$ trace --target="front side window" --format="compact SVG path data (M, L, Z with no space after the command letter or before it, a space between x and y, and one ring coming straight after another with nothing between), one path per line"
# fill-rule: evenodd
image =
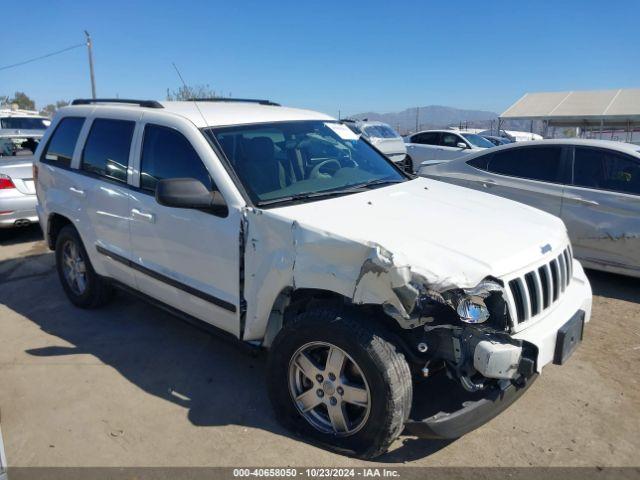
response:
M456 134L450 133L442 133L441 146L460 148L458 145L460 143L466 144L461 137Z
M373 184L378 185L402 181L406 178L384 157L344 125L336 122L314 121L297 121L207 129L207 133L216 139L246 190L257 204L275 203L334 194L352 193Z
M76 144L85 119L78 117L68 117L61 120L54 132L44 152L42 157L44 161L56 165L69 167L70 166Z
M205 166L190 142L181 133L174 129L150 124L145 126L141 158L141 168L140 187L145 190L155 192L156 185L159 180L175 178L191 178L201 181L209 191L214 189L214 184Z
M548 182L559 182L561 178L562 153L562 149L558 147L532 147L528 148L514 148L493 153L488 163L487 168L490 172L505 175L530 179Z
M432 145L439 145L439 138L440 134L437 132L424 132L414 135L411 139L411 143L419 144Z
M576 147L575 152L573 184L577 186L636 194L640 194L640 160L631 158L619 153L604 150Z
M131 121L100 119L95 119L92 125L83 152L81 166L82 170L126 183L127 179L127 172L130 148L136 122Z

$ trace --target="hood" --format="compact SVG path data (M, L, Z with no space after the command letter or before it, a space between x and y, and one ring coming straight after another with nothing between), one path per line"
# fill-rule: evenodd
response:
M19 192L25 194L36 194L33 179L33 157L12 157L0 156L0 174L8 175L11 179Z
M306 228L369 245L378 245L392 254L394 264L409 266L411 271L426 278L429 283L442 289L455 287L472 288L488 276L501 277L534 263L539 263L548 244L556 255L565 247L568 241L565 227L560 219L532 207L484 193L428 179L420 178L399 184L336 198L273 209L269 212Z
M395 138L369 138L370 143L372 144L379 150L386 155L402 154L406 154L406 147L405 143L401 137L397 137Z

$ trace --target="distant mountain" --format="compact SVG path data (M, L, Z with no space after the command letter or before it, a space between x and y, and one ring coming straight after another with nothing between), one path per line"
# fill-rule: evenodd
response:
M471 128L491 128L493 120L494 129L497 125L498 114L490 111L461 109L445 106L431 105L420 107L417 112L417 107L409 108L399 112L382 113L372 112L366 112L352 115L348 118L375 120L385 122L397 130L403 135L416 130L416 112L418 114L419 130L434 128L440 128L452 126L461 126ZM518 130L530 130L529 122L507 122L503 128Z

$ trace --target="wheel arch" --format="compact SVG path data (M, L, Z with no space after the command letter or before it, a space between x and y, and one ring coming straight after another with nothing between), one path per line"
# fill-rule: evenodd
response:
M68 225L73 225L73 222L67 217L61 214L57 213L50 213L47 219L46 235L47 239L47 243L50 250L54 250L56 243L58 235L63 228Z

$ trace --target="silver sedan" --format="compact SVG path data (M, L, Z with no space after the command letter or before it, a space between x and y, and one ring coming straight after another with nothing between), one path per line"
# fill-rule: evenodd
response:
M594 140L559 139L516 143L497 147L459 159L420 167L419 175L471 188L515 200L546 211L561 218L566 224L576 257L588 268L613 272L640 278L640 146L628 143Z
M36 210L37 198L35 192L32 169L33 163L33 157L21 156L0 156L0 228L25 226L38 221Z

